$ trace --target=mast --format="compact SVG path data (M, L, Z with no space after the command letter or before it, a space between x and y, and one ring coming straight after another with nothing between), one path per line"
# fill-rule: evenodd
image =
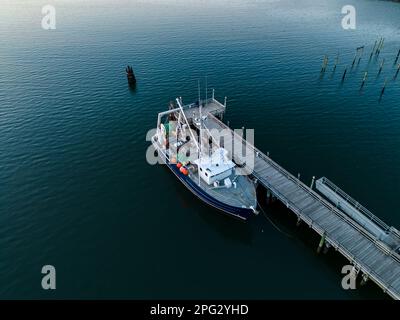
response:
M190 128L189 122L188 121L186 117L181 103L179 98L176 98L177 103L179 107L179 109L189 129L189 132L193 140L196 145L197 149L199 149L199 147L198 143L195 138ZM175 111L174 109L173 111Z
M199 133L200 137L200 141L199 146L200 144L199 151L199 161L198 176L199 180L198 183L199 187L201 182L200 177L200 170L202 159L202 110L201 97L200 86L200 82L198 79L198 95L199 107L200 125Z

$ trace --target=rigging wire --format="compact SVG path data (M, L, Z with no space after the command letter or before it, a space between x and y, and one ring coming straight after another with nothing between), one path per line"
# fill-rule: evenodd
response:
M271 224L275 229L289 238L294 238L293 235L290 234L284 231L276 225L263 209L260 204L258 200L257 201L258 206L262 212L264 216Z

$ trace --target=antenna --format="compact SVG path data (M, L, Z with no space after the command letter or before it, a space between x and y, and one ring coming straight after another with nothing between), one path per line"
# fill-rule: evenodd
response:
M207 93L208 89L207 80L207 74L205 77L205 85L206 89L205 94L206 102L207 104L207 95L208 91Z

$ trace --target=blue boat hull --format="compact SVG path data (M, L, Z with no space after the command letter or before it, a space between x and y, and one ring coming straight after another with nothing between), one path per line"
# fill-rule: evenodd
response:
M195 195L203 201L209 205L229 215L242 220L246 220L255 213L252 209L233 206L229 205L218 200L208 194L196 184L193 180L181 173L175 164L171 164L163 157L164 162L168 167L185 186Z

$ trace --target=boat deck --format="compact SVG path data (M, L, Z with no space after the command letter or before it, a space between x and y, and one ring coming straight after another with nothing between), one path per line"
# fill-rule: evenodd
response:
M232 206L249 208L251 207L256 208L257 204L256 195L256 189L253 181L246 175L242 174L242 170L236 167L233 172L229 177L232 182L236 182L236 189L234 186L227 188L223 186L216 188L212 185L208 185L204 180L200 179L200 187L212 197L224 203ZM195 166L191 167L189 164L189 178L198 184L199 180L199 176L197 170L195 170ZM197 150L195 144L190 141L184 145L185 150ZM214 145L212 149L215 150L217 146ZM208 151L207 149L203 154Z

